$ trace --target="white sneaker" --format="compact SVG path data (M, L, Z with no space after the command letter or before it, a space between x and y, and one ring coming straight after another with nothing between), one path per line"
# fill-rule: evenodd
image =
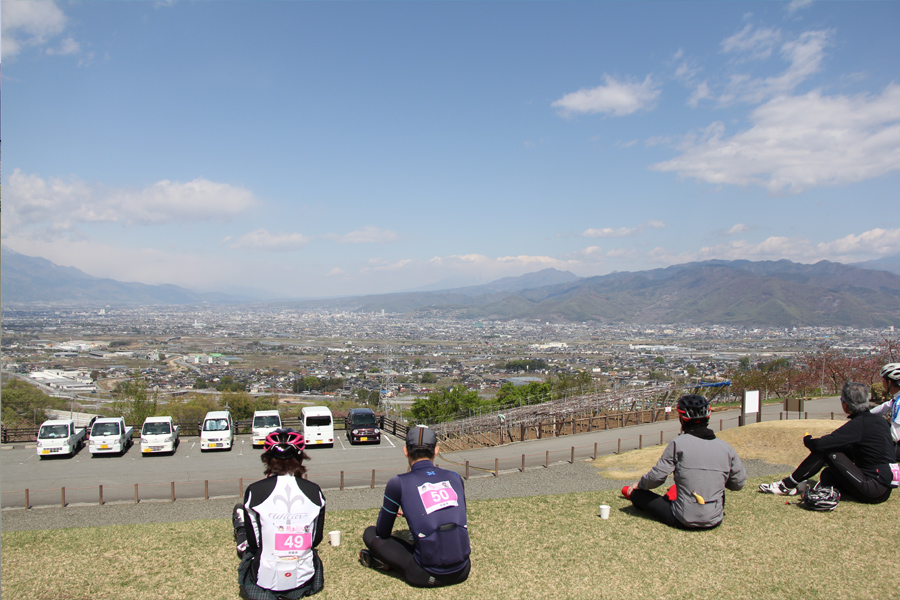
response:
M770 484L759 484L759 492L777 495L795 496L799 491L795 488L790 488L784 485L782 481L777 481Z

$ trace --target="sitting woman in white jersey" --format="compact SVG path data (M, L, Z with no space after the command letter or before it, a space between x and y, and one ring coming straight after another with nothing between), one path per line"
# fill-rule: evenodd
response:
M266 478L247 486L243 503L235 506L233 518L235 537L242 560L238 570L238 575L242 597L251 600L268 600L295 599L318 593L324 585L322 564L316 549L323 538L325 499L319 486L302 478L306 470L302 463L310 458L304 451L305 443L303 435L290 429L278 429L267 436L261 460L265 465Z

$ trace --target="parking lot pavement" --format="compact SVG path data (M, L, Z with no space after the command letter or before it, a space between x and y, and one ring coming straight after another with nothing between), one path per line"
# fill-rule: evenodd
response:
M101 492L105 503L132 502L137 493L142 501L171 499L173 481L176 497L184 499L222 496L237 497L241 486L260 478L263 469L259 459L260 449L252 447L249 436L241 435L232 451L200 452L198 438L185 437L175 454L142 456L136 444L122 456L92 456L84 449L72 458L39 459L32 444L14 444L13 448L0 452L0 466L3 472L2 508L24 507L27 488L31 506L59 506L62 501L61 488L66 488L65 499L68 505L99 503ZM622 451L659 443L660 432L666 442L679 433L677 419L644 425L537 440L484 449L445 453L438 459L443 466L464 474L466 461L472 462L471 478L494 470L495 458L500 469L511 470L520 465L520 455L527 454L528 469L544 464L546 453L552 452L552 463L569 462L571 448L577 446L579 461L592 454L593 444L598 444L600 455L618 450L618 439L622 438ZM402 452L403 440L386 434L379 445L350 445L339 430L333 448L309 447L309 477L326 489L355 488L379 489L393 475L406 470L407 464ZM843 418L838 398L826 398L807 402L805 409L811 418ZM736 427L739 410L715 412L711 423L714 429ZM782 405L764 406L764 420L778 419Z

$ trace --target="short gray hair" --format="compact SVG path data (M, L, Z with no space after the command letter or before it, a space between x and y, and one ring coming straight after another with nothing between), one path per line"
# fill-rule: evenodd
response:
M841 394L841 402L848 407L850 414L855 414L869 410L870 391L867 385L860 383L847 381L844 385Z

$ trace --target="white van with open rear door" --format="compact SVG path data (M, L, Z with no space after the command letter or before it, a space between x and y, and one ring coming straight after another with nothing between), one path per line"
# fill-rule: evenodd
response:
M301 410L302 428L306 446L323 446L333 447L334 443L334 425L331 411L327 407L321 406L305 407Z

